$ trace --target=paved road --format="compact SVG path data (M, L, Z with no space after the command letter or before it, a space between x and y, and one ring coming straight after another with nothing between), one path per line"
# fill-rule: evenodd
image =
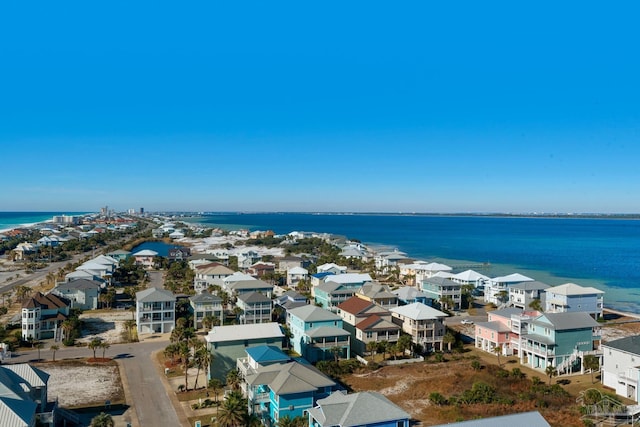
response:
M122 376L126 378L132 402L128 402L135 410L139 424L132 420L134 426L180 426L181 423L170 398L169 393L162 380L156 364L152 357L152 353L165 348L168 344L167 336L162 338L150 338L138 343L114 344L107 350L107 355L118 361L123 369ZM86 348L69 347L71 348L62 348L56 352L56 359L77 358L91 357L91 351ZM15 353L12 358L4 363L25 363L37 359L37 350ZM43 349L40 356L44 359L51 359L51 352Z

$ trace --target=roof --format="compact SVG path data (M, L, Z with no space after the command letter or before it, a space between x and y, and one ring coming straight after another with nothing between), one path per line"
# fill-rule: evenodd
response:
M260 364L268 363L269 362L286 361L290 360L290 357L284 353L281 349L275 346L263 345L252 347L246 348L246 352L249 357L255 361Z
M406 300L418 298L429 298L426 294L419 290L413 287L409 286L405 286L398 289L392 291L398 298L402 300Z
M337 308L345 312L357 315L357 314L361 313L367 309L375 304L373 302L354 296L338 305Z
M45 295L40 292L37 292L22 305L23 308L31 308L40 307L44 309L57 309L67 307L70 305L70 301L67 299L54 294L49 294Z
M520 315L524 313L524 310L514 307L507 307L507 308L491 311L490 310L487 314L491 313L493 315L497 315L505 318L509 318L513 315Z
M42 370L31 365L27 363L21 363L19 364L14 364L2 365L2 368L9 370L26 382L32 387L44 387L47 383L50 375Z
M287 274L295 274L304 275L308 274L308 270L304 268L297 266L292 268L287 271Z
M175 301L176 299L175 295L171 292L167 290L152 287L136 293L136 302L162 302Z
M37 407L36 403L28 400L14 399L6 397L0 397L0 419L3 427L28 427L32 425L34 420Z
M507 326L500 322L494 321L490 322L477 322L476 325L483 328L502 333L506 333L511 332L511 329L507 327Z
M380 284L381 283L372 282L363 285L357 292L359 294L372 298L398 298L395 294L391 292L388 286Z
M311 338L322 338L340 336L350 336L349 332L337 326L322 326L313 328L306 331L305 334Z
M317 406L308 410L311 415L324 426L330 426L351 427L389 422L399 420L409 420L411 416L380 393L367 391L357 393L347 394L340 392L334 392L328 398L317 400Z
M341 320L341 318L335 314L329 311L314 305L306 305L299 307L288 310L290 314L306 322L329 321L334 321Z
M562 313L544 313L533 321L535 323L547 323L545 320L552 325L556 331L561 330L580 329L591 328L600 326L587 312L564 312Z
M231 276L235 271L221 264L217 263L210 263L208 264L201 265L196 268L197 273L203 275L226 275Z
M375 329L394 329L399 330L400 326L388 321L383 319L377 315L371 315L357 324L356 328L364 331L368 329L370 330Z
M626 337L602 344L604 346L612 348L628 353L636 354L640 355L640 335Z
M217 326L212 328L205 338L207 342L230 342L244 340L274 338L282 338L284 335L278 323L270 322L271 323Z
M242 280L233 282L228 285L230 289L235 290L260 289L273 289L273 285L270 284L261 280L252 279L254 280Z
M371 277L368 273L345 273L347 274L330 275L326 280L328 283L329 281L341 284L350 283L361 283L373 281Z
M463 272L454 275L453 277L458 280L469 282L476 282L482 280L489 280L489 277L470 269Z
M456 287L460 288L462 286L460 283L456 282L453 281L448 278L440 276L432 276L434 277L427 278L423 280L423 283L427 283L432 284L439 286L443 286Z
M419 302L416 302L411 304L403 306L391 308L390 311L398 314L405 317L416 320L426 320L440 318L444 317L448 317L448 315L436 309Z
M99 289L101 285L97 282L92 280L83 279L75 280L58 284L53 290L80 290Z
M256 374L247 376L247 382L251 385L263 384L268 385L275 394L279 395L283 395L308 392L313 392L321 388L337 386L335 382L310 365L306 365L295 361L288 362L259 367Z
M535 411L520 413L488 418L472 420L455 423L443 424L435 426L433 427L511 427L515 426L538 427L550 427L550 425L539 412Z
M531 290L545 290L551 287L548 284L535 280L534 281L518 283L510 287L510 289L517 289L526 291Z
M599 294L604 294L604 291L591 287L583 287L579 285L572 283L568 283L561 285L547 288L546 291L548 293L552 293L569 296L576 295Z
M207 291L203 291L202 293L192 296L189 298L192 302L197 303L213 303L222 302L222 298L216 295L212 294Z
M131 252L125 250L119 249L108 253L107 255L127 255L131 254Z
M267 297L263 294L258 292L252 292L238 296L238 300L240 300L246 303L258 303L271 302L271 299Z
M310 275L315 278L320 279L324 278L328 276L335 275L335 273L331 271L327 271L323 272L317 273Z
M515 273L505 276L497 277L489 280L493 281L491 282L502 283L516 283L528 281L534 281L534 279L530 278L519 273Z
M147 250L141 250L131 255L135 257L142 256L157 256L158 254L158 252L151 250L145 249Z

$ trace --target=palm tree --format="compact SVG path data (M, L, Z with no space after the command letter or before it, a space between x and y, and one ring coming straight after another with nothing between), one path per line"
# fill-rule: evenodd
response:
M443 336L443 343L446 344L447 344L448 351L451 352L452 346L455 342L456 340L454 335L449 331Z
M584 369L590 370L591 372L591 378L592 384L594 381L594 371L598 370L600 368L600 364L599 359L597 356L593 355L586 355L583 359Z
M190 349L187 344L183 342L179 344L178 350L178 354L180 358L184 372L185 378L185 389L188 390L188 372L190 357Z
M210 354L204 343L200 342L199 347L195 350L194 355L194 363L197 369L196 379L194 386L194 390L197 389L198 380L201 369L207 367L209 363L210 358L209 357Z
M202 320L202 325L204 329L208 331L211 330L212 327L214 323L214 317L211 315L206 315Z
M541 312L543 311L543 308L540 300L538 299L533 299L529 304L529 308L530 308L536 311Z
M38 360L42 359L41 358L41 351L44 347L44 344L40 342L37 342L35 345L38 351Z
M96 350L101 346L102 342L102 340L98 338L94 338L88 345L88 348L92 350L93 352L93 358L95 361L96 357Z
M366 348L370 355L373 360L374 353L378 346L378 343L375 341L369 341L368 343L367 341Z
M52 352L52 361L55 362L56 351L60 350L58 345L52 345L50 348L50 349Z
M228 372L226 378L227 387L228 385L233 391L239 390L240 386L240 382L241 383L243 379L241 374L237 369L233 369Z
M217 416L217 420L220 426L221 427L237 427L244 426L247 415L247 404L241 393L237 391L232 391L224 401L220 410Z
M502 346L499 345L493 348L493 352L497 355L498 362L498 366L501 367L500 356L502 352Z
M108 348L110 348L110 344L107 342L103 342L100 345L101 350L102 348L102 357L104 360L105 356L105 353Z
M383 353L383 362L386 358L386 354L389 348L389 342L385 340L378 342L378 346L377 351Z
M100 414L94 417L91 422L91 427L114 427L115 423L111 415L109 414L104 413L100 413Z
M75 327L74 323L70 320L64 320L61 325L64 334L64 338L67 339L70 337L72 332Z
M133 341L133 330L136 326L137 325L135 320L133 319L129 319L124 322L125 329L126 327L128 337L128 341L131 342Z
M551 382L552 378L558 375L558 373L556 369L553 365L549 364L548 364L545 370L546 375L549 376L549 385L551 385Z
M178 354L178 346L175 344L169 344L165 349L163 353L164 353L165 359L169 358L171 361L172 366L175 362L175 358Z
M214 400L217 404L218 400L218 391L222 388L222 384L220 380L216 378L212 378L207 382L207 387L213 389L214 396Z

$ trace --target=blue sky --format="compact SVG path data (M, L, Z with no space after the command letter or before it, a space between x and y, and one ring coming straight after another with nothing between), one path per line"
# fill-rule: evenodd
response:
M518 212L640 212L640 72L638 8L635 2L560 4L556 2L443 2L442 6L419 2L233 2L233 6L199 2L28 3L0 4L0 166L5 180L0 187L0 210L94 211L105 204L121 210L143 206L148 210L247 211Z

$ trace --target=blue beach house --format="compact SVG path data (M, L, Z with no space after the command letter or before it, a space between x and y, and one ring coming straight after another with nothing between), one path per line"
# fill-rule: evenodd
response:
M287 324L292 335L291 341L293 350L312 363L322 360L333 360L335 348L339 351L338 357L350 359L350 333L343 329L343 322L341 317L325 309L311 305L306 305L289 310L287 314Z
M319 400L316 406L308 411L309 427L410 427L410 415L378 392L363 392L348 394L339 391L332 393L329 397Z
M531 368L545 370L547 366L554 366L559 374L572 372L581 367L581 360L586 355L594 353L600 339L600 326L587 312L574 312L570 313L546 313L532 320L528 323L526 332L521 336L520 353L521 363L530 366Z
M286 416L292 419L297 417L301 417L316 404L318 400L326 397L339 388L336 382L332 380L310 365L292 360L284 362L273 363L259 367L245 377L249 409L249 413L257 415L265 425L276 425L280 419Z

